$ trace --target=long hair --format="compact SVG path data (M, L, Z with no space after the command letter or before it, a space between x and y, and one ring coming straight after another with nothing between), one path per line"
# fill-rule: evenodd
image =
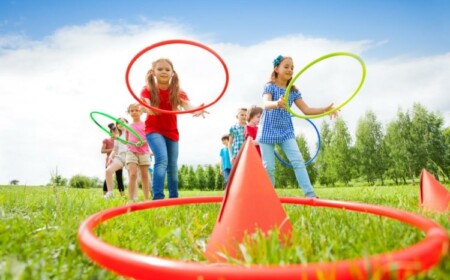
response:
M277 68L278 68L282 61L286 59L291 59L292 61L292 58L288 56L284 56L279 60L278 60L276 65L274 65L273 71L271 74L271 75L270 79L268 83L269 83L275 84L277 77L278 79L278 73L274 70ZM291 88L291 91L295 91L294 92L298 91L298 90L294 84ZM287 81L286 86L286 87L288 86L292 79L292 77Z
M169 59L165 58L161 58L151 63L152 65L151 69L147 71L146 77L146 86L150 93L150 105L154 107L158 107L160 102L159 97L159 90L157 86L157 82L153 72L157 64L161 62L167 62L171 67L173 71L173 75L170 82L168 90L169 90L169 100L173 110L177 110L181 104L181 101L179 93L180 92L179 79L177 74L174 69L173 64Z

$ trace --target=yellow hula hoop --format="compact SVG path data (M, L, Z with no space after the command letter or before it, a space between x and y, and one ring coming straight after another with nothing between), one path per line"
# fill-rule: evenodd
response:
M333 113L339 110L354 98L357 94L361 88L365 80L366 74L366 69L364 61L358 56L354 54L345 52L334 52L336 53L331 53L318 58L313 61L300 70L290 82L287 87L284 99L286 106L287 110L293 115L299 118L308 119L312 119L322 117ZM312 115L300 115L294 112L290 107L288 102L289 98L290 90L299 76L312 66L321 61L336 56L346 56L351 57L357 60L360 64L362 68L362 74L361 79L358 86L351 96L340 105L326 112L320 114Z

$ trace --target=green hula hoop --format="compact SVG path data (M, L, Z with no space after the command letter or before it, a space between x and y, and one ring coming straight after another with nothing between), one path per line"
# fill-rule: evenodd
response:
M134 130L129 126L123 122L105 113L100 112L96 111L94 111L90 113L90 115L91 119L104 131L111 137L113 137L113 135L109 130L105 128L101 125L95 120L94 115L97 114L104 116L112 120L126 128L129 131L137 138L138 138L139 142L135 143L131 142L119 137L115 138L125 144L136 146L142 146L143 141L141 136Z
M336 53L331 53L318 58L313 61L307 65L297 73L287 86L285 95L284 100L287 106L286 107L289 112L293 115L299 118L308 119L312 119L321 117L327 115L331 114L339 110L350 101L354 98L361 88L365 80L366 74L366 69L364 61L358 56L354 54L345 52L334 52ZM348 56L353 58L357 60L361 64L362 70L362 74L360 82L358 86L351 96L340 105L326 112L320 114L312 115L300 115L292 111L289 105L288 100L291 88L294 84L298 77L308 69L317 63L321 61L331 57L335 57L336 56Z

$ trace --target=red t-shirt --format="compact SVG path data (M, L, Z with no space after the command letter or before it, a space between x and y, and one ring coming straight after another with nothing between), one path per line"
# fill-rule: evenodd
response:
M167 114L155 112L157 114L153 115L148 114L145 123L145 133L148 134L154 132L158 133L174 141L179 141L179 134L177 126L177 114ZM159 104L158 108L165 110L173 110L172 106L169 99L169 91L165 90L159 89ZM145 86L141 92L141 98L145 98L150 99L151 92ZM180 98L184 100L189 100L185 92L180 90Z
M114 145L114 139L112 138L108 138L103 140L103 145L105 145L105 149L113 149ZM111 152L110 152L106 154L106 161L105 166L107 166L108 160L108 158Z
M248 137L250 137L254 140L256 139L258 128L259 127L255 126L246 125L244 132L244 137L245 141ZM256 145L256 148L260 156L261 156L260 146L258 145Z

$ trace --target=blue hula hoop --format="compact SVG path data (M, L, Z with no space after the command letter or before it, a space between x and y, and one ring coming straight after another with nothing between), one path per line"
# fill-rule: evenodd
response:
M305 163L305 167L306 166L310 164L314 161L318 154L321 146L321 141L320 134L318 129L312 121L308 119L304 119L307 121L313 126L316 132L318 139L318 147L314 156L309 160ZM274 151L275 155L276 158L284 165L292 168L292 164L289 163L285 161Z

